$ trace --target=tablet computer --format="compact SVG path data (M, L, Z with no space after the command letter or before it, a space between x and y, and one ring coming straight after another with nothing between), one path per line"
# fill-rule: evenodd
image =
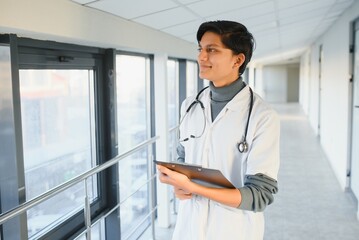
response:
M207 168L203 168L202 166L178 162L166 162L154 160L154 163L160 165L164 166L174 171L176 171L186 175L190 180L199 184L210 187L225 188L235 188L231 182L222 174L220 170Z

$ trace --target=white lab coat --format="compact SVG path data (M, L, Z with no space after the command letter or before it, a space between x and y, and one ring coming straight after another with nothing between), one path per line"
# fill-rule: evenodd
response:
M198 103L185 117L180 127L180 140L193 135L200 135L206 120L205 133L199 138L191 139L182 143L185 149L185 155L186 163L191 163L221 170L225 177L230 180L235 187L239 188L243 186L244 176L262 173L276 180L279 167L279 117L259 96L254 93L254 102L247 135L247 141L250 149L245 153L239 153L237 146L244 134L247 121L250 102L249 86L246 86L224 107L212 123L211 117L209 89L205 90L200 97L205 107L205 120L203 118L203 113ZM264 217L262 212L252 212L230 207L199 196L195 196L191 199L179 201L177 221L173 236L173 240L251 240L262 240L264 233ZM183 103L181 109L182 116L195 97L189 97Z

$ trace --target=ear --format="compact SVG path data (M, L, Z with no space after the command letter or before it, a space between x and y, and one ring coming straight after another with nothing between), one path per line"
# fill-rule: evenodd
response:
M236 55L236 61L234 65L234 67L238 67L238 68L244 63L245 59L245 55L243 53L239 53L241 54Z

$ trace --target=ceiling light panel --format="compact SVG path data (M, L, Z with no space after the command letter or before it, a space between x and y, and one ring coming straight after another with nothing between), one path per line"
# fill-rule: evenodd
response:
M238 9L261 3L267 2L269 1L259 0L254 0L250 1L242 0L221 0L220 2L217 0L208 0L206 1L202 1L192 4L187 5L188 9L189 8L200 16L203 17L209 17L214 15L218 15L222 13L230 12L236 9Z
M180 7L178 8L172 9L164 11L159 12L155 14L152 14L134 19L134 21L145 25L151 26L151 27L156 29L160 29L172 26L190 21L197 19L197 16L195 15L191 12L184 8ZM181 17L176 17L176 16L180 16Z
M189 34L185 36L182 36L181 38L186 41L196 44L198 44L196 38L196 32Z
M326 8L320 8L309 11L301 13L302 14L297 14L285 17L286 18L279 18L279 21L281 25L286 25L295 23L303 21L309 21L312 19L323 18L323 16L325 16L328 11L328 9Z
M283 10L289 8L291 8L306 4L307 3L314 1L312 0L281 0L276 0L276 5L277 3L278 10Z
M320 23L323 19L323 15L318 15L318 16L310 18L304 19L299 20L295 22L287 22L284 24L281 23L281 25L280 29L284 29L289 28L295 30L297 29L295 28L299 28L302 26L306 26L310 27L312 26L314 27L320 24Z
M353 4L354 1L352 0L344 0L340 2L336 2L329 11L326 15L326 18L334 16L336 17L340 15Z
M274 12L271 13L267 14L266 14L256 18L252 18L244 19L239 22L243 23L250 31L257 26L255 25L262 25L268 23L266 22L271 22L276 21L276 16Z
M197 31L198 28L203 21L199 20L195 20L190 22L177 25L162 29L162 31L180 37L185 36L192 33Z
M212 20L225 19L227 19L241 22L245 19L256 18L261 18L262 15L264 15L275 12L275 7L273 3L274 2L264 2L264 3L240 8L233 10L232 11L212 16L206 19Z
M278 13L279 19L282 19L294 16L296 16L310 12L316 9L321 9L325 11L327 11L330 9L331 5L332 4L323 4L320 0L317 2L318 1L313 1L306 4L301 5L283 10L280 10Z
M278 34L279 30L278 28L267 28L267 29L260 27L260 28L256 30L257 29L253 29L252 31L252 35L253 33L254 37L259 36L265 36Z
M162 0L151 1L147 0L104 0L102 1L94 2L88 5L88 6L99 9L127 19L131 19L151 14L176 7L179 5L173 2L174 1Z
M251 31L255 34L259 34L260 32L274 30L274 32L276 32L278 28L278 26L277 21L270 21L265 23L256 25L251 27L250 30ZM249 27L248 28L249 30Z

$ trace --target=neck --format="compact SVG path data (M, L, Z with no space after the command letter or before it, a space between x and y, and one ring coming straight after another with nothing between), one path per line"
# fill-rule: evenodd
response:
M220 87L224 87L230 85L236 81L241 78L241 77L236 74L237 75L232 75L232 74L226 78L223 78L219 80L211 80L211 81L215 87L220 88Z
M238 79L232 82L228 85L222 87L218 87L213 84L215 83L210 82L211 97L213 101L221 102L226 101L230 101L245 85L245 84L240 77Z

